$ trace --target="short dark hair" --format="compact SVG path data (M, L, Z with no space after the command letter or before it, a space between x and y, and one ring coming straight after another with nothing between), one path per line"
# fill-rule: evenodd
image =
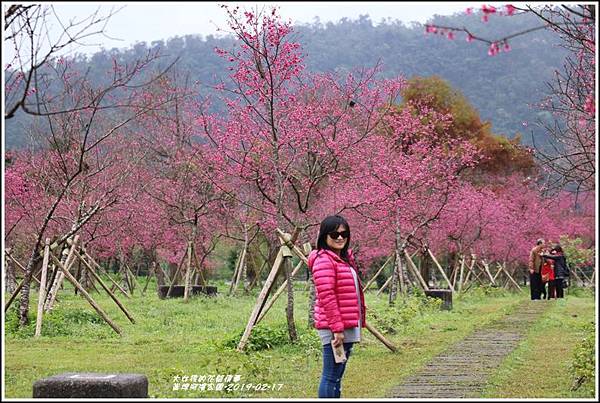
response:
M536 241L536 245L540 245L544 243L544 239L541 238Z
M562 248L560 244L555 244L552 249L552 250L558 252L556 253L562 254L564 253Z
M351 236L350 227L346 219L339 215L332 215L327 217L321 222L320 227L317 243L317 250L323 250L321 249L331 250L327 243L326 238L328 233L335 231L342 225L345 226L349 234L347 241L344 247L340 252L340 256L347 262L349 261L348 254L348 249L350 244Z

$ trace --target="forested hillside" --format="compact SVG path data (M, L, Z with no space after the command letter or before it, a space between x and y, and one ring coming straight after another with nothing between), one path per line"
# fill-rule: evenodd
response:
M453 41L436 34L426 34L423 25L415 23L408 26L398 21L373 21L365 15L356 20L343 19L336 23L321 23L317 18L312 23L296 26L296 37L303 47L308 69L315 71L344 71L364 67L371 67L380 61L384 77L401 74L407 77L438 75L451 83L454 88L462 92L479 111L482 119L492 122L493 132L511 138L520 132L524 144L531 144L531 134L534 130L536 138L543 142L544 133L535 127L535 121L549 117L531 107L542 99L555 69L561 69L565 51L558 46L558 36L547 30L539 30L516 38L510 43L512 51L488 57L486 45L479 42L466 43L464 36L458 35ZM113 59L132 61L151 49L160 49L165 65L179 55L178 70L188 75L191 80L209 84L228 77L224 60L215 54L214 47L231 48L234 40L211 36L189 35L145 43L139 43L127 49L104 50L88 57L78 56L75 62L83 69L89 69L90 76L100 81L111 68ZM432 22L439 25L468 27L482 36L493 39L540 25L540 20L530 15L499 17L487 23L482 23L477 15L456 15L448 17L436 16ZM18 148L27 143L27 127L31 122L31 117L20 115L6 122L6 149Z

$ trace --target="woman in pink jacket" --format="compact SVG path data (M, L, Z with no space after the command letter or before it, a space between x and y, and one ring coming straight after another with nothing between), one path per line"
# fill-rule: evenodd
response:
M350 228L346 220L338 215L326 217L321 223L316 249L309 256L309 267L312 273L316 291L316 300L314 314L314 322L323 346L323 369L317 397L332 398L339 398L341 394L341 381L347 361L336 363L332 346L336 347L343 346L347 360L352 350L353 343L359 342L361 337L361 328L365 327L365 308L364 297L354 258L349 248L350 240Z

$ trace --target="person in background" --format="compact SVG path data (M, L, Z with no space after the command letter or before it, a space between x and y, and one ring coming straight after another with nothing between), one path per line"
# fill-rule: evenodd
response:
M361 328L366 327L365 316L366 309L360 280L352 252L349 248L350 242L350 227L346 220L337 214L324 219L321 223L317 244L317 249L311 252L308 259L308 264L313 276L316 292L316 298L314 314L314 324L320 338L323 349L323 368L318 391L318 398L341 398L341 381L354 343L359 342L361 337ZM332 343L337 347L343 345L346 357L346 362L336 363L333 352Z
M542 283L541 278L541 269L543 261L542 260L541 254L544 248L544 239L538 239L536 242L536 246L532 249L530 253L528 266L530 275L530 286L531 300L540 300L541 296Z
M554 260L554 286L556 290L556 298L564 298L564 292L565 284L570 276L569 265L568 267L567 259L560 244L555 244L550 251L550 254L544 254L540 255L544 258Z
M544 299L556 298L556 290L554 272L554 261L551 259L545 258L541 270L542 291L542 298ZM546 292L546 283L548 288Z

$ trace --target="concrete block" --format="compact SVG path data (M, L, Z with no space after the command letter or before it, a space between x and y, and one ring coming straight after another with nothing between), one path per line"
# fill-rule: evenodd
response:
M432 289L428 290L425 290L425 295L429 297L438 298L442 300L442 304L441 309L444 310L452 310L452 291L448 289Z
M136 374L118 374L96 373L65 373L38 380L33 385L33 398L40 398L148 398L148 381L146 375Z

